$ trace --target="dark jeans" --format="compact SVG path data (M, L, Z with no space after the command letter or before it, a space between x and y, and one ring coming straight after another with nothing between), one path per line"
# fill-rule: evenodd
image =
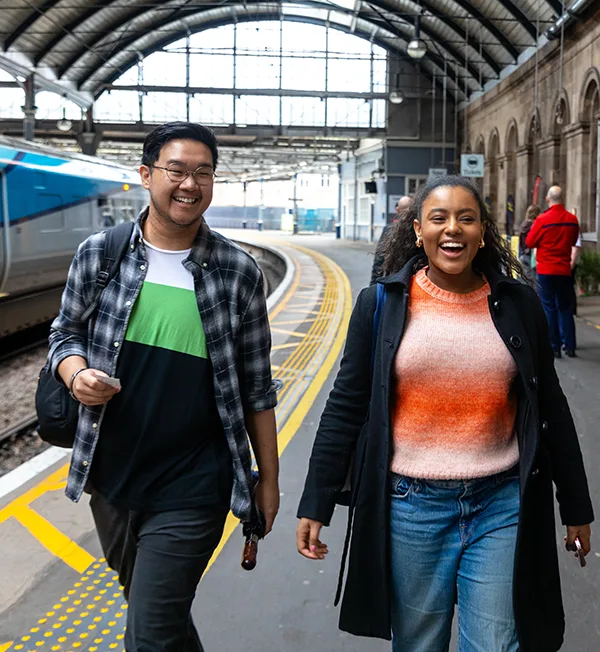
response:
M564 343L565 349L572 350L576 349L573 297L573 282L571 276L548 275L538 274L537 278L538 284L538 292L548 321L552 348L556 351L561 351L561 343Z
M92 491L90 504L100 540L108 565L118 572L128 604L125 644L126 652L203 652L203 648L191 619L190 610L197 586L210 559L220 540L228 510L225 506L210 506L151 513L132 512L109 505L99 493Z

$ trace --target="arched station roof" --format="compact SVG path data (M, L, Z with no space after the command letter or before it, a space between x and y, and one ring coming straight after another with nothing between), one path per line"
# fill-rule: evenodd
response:
M481 89L488 81L498 79L504 69L516 63L523 52L537 44L537 40L562 14L562 0L303 0L267 2L256 0L208 1L196 0L0 0L0 44L0 68L19 72L34 71L56 91L62 89L79 104L89 103L142 56L147 55L189 34L226 24L259 20L291 20L326 25L370 39L401 59L407 59L406 46L414 36L415 22L420 14L421 37L427 44L427 54L421 65L426 75L441 77L447 69L449 91L459 98Z

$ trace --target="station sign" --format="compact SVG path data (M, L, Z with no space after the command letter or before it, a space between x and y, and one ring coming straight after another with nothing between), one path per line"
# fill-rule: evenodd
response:
M445 168L430 168L428 172L428 175L429 179L440 176L444 176L447 175L447 169Z
M484 170L485 162L483 154L461 154L461 175L467 177L481 178L484 177Z

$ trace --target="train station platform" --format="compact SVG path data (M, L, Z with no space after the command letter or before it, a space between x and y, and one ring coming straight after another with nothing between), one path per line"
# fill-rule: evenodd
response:
M318 652L383 652L391 649L388 642L354 638L337 630L338 611L333 604L346 521L346 508L339 508L331 526L322 533L331 551L325 562L311 562L299 556L295 547L296 513L316 428L335 375L352 306L357 292L369 282L373 246L334 239L328 235L283 236L275 234L237 231L225 235L279 250L288 260L288 273L270 308L273 337L273 376L283 381L277 409L281 463L281 508L273 531L259 546L258 568L249 573L241 569L242 535L233 517L227 520L224 536L199 587L192 613L207 652L300 652L308 649ZM123 650L123 635L127 609L115 573L105 565L85 497L75 506L63 494L67 468L67 453L52 448L0 481L0 652L41 650L106 652ZM556 360L556 365L575 418L587 466L592 497L600 495L600 443L599 439L600 335L593 306L577 320L579 358ZM597 607L600 602L600 554L592 552L587 569L579 569L566 552L560 555L567 624L566 651L595 652L600 648ZM562 541L562 530L557 530L557 540Z

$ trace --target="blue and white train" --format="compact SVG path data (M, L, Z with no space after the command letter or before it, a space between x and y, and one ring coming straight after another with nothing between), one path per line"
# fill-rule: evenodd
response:
M92 233L122 221L133 220L148 200L137 173L114 163L82 155L64 153L42 145L0 136L0 337L51 319L57 314L61 295L70 263L78 245Z

